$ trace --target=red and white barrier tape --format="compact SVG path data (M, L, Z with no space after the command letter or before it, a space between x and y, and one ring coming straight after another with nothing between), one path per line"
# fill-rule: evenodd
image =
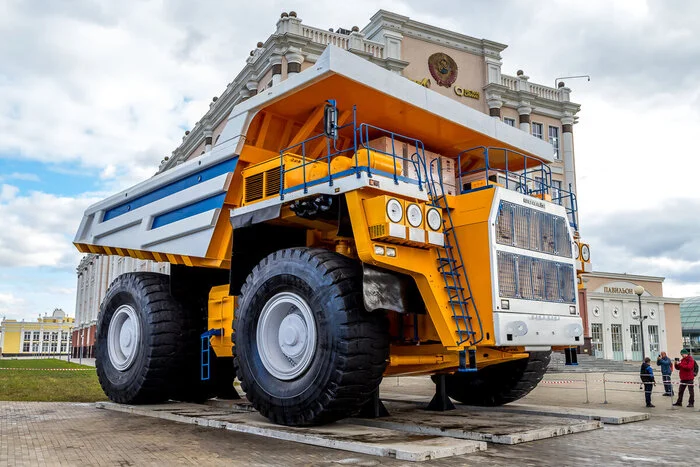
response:
M31 371L94 371L96 368L0 368L0 370L10 370Z

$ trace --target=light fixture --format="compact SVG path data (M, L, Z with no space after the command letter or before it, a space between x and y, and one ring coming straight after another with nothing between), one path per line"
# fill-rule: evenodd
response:
M396 249L391 247L387 247L386 250L386 256L389 257L396 257L397 253Z
M441 214L439 210L435 208L430 208L427 212L427 223L430 228L435 231L439 230L441 224L442 218Z
M392 198L387 202L386 209L388 218L393 222L397 223L401 221L403 217L403 209L401 204L396 198Z
M576 315L576 306L572 305L570 306L569 307L569 311L571 315Z
M377 255L384 255L385 253L385 249L383 246L379 245L374 245L374 253Z
M423 218L423 213L421 208L416 204L409 204L406 210L407 218L409 224L413 227L418 227L422 224Z
M509 300L503 299L501 299L501 309L505 310L509 310Z
M584 262L588 262L590 259L590 248L588 244L582 244L581 247L581 258Z

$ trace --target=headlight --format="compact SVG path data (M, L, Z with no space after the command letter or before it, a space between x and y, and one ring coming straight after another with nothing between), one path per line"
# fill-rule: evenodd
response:
M577 259L577 261L580 257L580 248L578 244L574 244L574 248L573 248L575 255L575 259Z
M401 203L397 199L391 198L387 203L386 209L388 218L393 222L397 223L401 221L403 217L403 209Z
M407 208L407 219L410 225L414 227L418 227L422 224L423 218L423 213L420 207L416 204L410 204Z
M442 218L441 214L439 210L435 208L430 208L427 212L427 221L428 225L431 229L435 231L439 230L441 224Z
M589 245L585 244L584 244L582 245L581 246L581 257L584 262L588 262L590 259L590 249Z

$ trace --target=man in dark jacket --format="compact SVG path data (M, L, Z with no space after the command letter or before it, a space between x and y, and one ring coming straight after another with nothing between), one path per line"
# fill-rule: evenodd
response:
M650 364L651 360L648 356L642 364L640 370L640 377L644 385L645 397L646 403L646 407L655 407L651 402L651 396L653 388L655 382L653 374L653 370Z
M667 356L666 352L661 352L657 359L657 366L660 366L661 368L662 379L664 384L664 392L663 396L674 396L673 388L671 382L671 377L673 370L673 363L671 359Z
M686 387L688 388L689 394L689 402L688 407L694 407L694 379L695 375L694 373L695 361L689 354L688 350L685 349L681 351L682 358L679 363L678 360L675 364L675 368L679 370L680 384L678 398L674 406L682 406L683 398Z

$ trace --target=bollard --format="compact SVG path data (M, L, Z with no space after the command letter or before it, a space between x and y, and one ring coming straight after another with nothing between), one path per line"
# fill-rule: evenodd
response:
M584 378L586 395L586 399L585 404L589 404L589 400L588 385L588 380L587 373L584 373Z

